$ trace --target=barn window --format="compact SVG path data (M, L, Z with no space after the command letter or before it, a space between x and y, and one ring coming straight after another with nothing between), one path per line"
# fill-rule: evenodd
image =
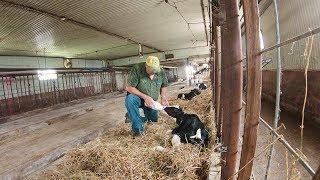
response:
M38 76L39 80L46 80L57 79L57 75L55 70L39 70L38 72Z

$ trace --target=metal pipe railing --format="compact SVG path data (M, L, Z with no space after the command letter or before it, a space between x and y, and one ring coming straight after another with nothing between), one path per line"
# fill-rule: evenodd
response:
M309 163L304 160L299 154L299 153L295 151L293 147L285 140L283 136L278 133L261 117L259 117L259 121L262 122L273 135L278 138L279 142L281 142L284 146L285 148L289 150L289 152L293 154L294 156L298 158L298 162L306 169L311 176L314 176L315 174L315 172L309 164ZM243 104L246 105L246 102L242 101Z
M29 71L0 72L0 118L4 117L50 106L61 103L68 102L74 100L110 92L116 91L116 76L115 71L103 70L86 71L72 70L58 71L53 74L57 77L47 80L39 78L36 70ZM128 73L126 72L119 71L123 74ZM122 90L120 86L118 90Z
M277 129L279 118L280 120L280 105L281 85L281 48L279 47L277 47L277 55L276 78L276 95L275 112L273 128L276 129ZM279 44L281 43L280 31L279 16L277 0L273 0L274 8L275 21L276 29L276 43ZM273 151L274 149L274 145L272 144L268 155L268 159L265 176L265 180L267 180L268 174L269 171L272 158ZM273 135L271 139L273 140Z
M303 39L307 38L313 35L319 34L320 32L320 27L318 27L314 29L306 32L302 34L291 38L287 40L280 43L278 43L268 48L263 49L260 53L260 54L268 52L275 49L289 44L297 41Z
M315 174L315 172L309 164L309 163L304 160L294 149L283 137L279 134L264 120L260 117L259 119L271 132L274 136L279 138L279 140L289 151L290 152L297 158L298 158L298 162L306 169L311 176L314 176Z

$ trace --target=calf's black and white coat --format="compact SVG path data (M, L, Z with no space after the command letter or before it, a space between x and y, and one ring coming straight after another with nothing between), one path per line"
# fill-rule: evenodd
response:
M181 142L184 143L189 143L199 145L203 147L207 147L209 135L204 125L200 120L200 119L197 115L193 114L185 114L182 110L182 109L175 107L167 107L163 109L168 115L174 118L176 118L176 122L178 126L172 130L173 137L172 142L173 146L178 146Z
M184 93L178 94L178 98L181 99L190 100L196 96L200 94L201 94L200 90L196 89L192 89L194 90L190 90L192 91L188 93Z

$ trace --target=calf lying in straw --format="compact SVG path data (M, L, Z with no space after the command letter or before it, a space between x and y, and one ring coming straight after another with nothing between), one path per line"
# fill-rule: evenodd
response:
M190 100L196 96L200 94L201 94L200 90L196 89L192 89L194 90L190 90L192 91L188 93L182 93L178 94L178 97L179 99Z
M176 118L176 122L178 126L172 130L173 137L172 140L172 144L174 147L177 146L182 143L189 143L197 145L199 145L202 147L207 147L208 143L209 137L208 131L206 130L204 125L200 120L200 119L197 115L193 114L185 114L182 109L175 107L168 107L164 108L164 110L168 115L174 118Z
M197 88L197 89L202 90L206 90L207 89L207 85L204 83L198 83L196 84Z

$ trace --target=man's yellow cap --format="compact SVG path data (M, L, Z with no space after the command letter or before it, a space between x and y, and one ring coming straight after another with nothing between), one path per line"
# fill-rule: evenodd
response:
M146 60L146 65L151 68L156 72L159 72L160 70L160 63L158 58L154 56L149 56Z

